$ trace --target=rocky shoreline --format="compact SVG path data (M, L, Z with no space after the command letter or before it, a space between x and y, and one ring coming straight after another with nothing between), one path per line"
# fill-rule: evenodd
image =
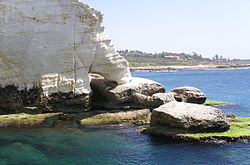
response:
M154 136L161 136L170 139L185 141L212 142L229 142L248 141L250 135L250 131L234 136L228 135L224 136L223 134L234 130L232 125L242 124L241 123L232 123L239 120L236 120L234 115L227 115L220 110L206 104L206 97L204 93L198 89L193 87L181 87L173 89L168 93L165 93L165 87L158 83L151 80L133 77L130 83L122 84L117 84L116 82L105 80L102 76L94 75L91 79L91 85L93 93L89 99L91 103L89 107L93 107L88 111L77 112L67 106L60 112L42 112L39 107L27 110L27 106L23 111L19 108L20 113L13 112L9 114L4 114L0 115L0 128L40 128L44 127L59 128L102 128L119 127L139 125L147 125L141 132ZM223 135L215 135L207 136L211 133L219 132ZM243 124L244 128L250 126L250 122ZM6 111L1 111L5 113Z
M149 124L150 120L151 111L148 109L140 109L138 110L131 110L127 111L117 110L107 111L101 110L97 110L89 112L75 113L68 114L64 113L56 113L34 114L30 114L24 113L4 115L0 115L0 128L31 128L54 127L71 128L73 127L77 128L94 127L98 128L102 127L102 128L127 126L136 125Z
M204 143L229 143L246 142L250 142L250 130L246 128L250 125L250 118L234 118L230 123L231 127L228 131L224 132L210 133L192 133L188 130L177 128L171 128L167 126L151 126L149 125L151 118L151 111L148 109L138 109L140 110L120 111L116 110L112 111L97 111L80 113L70 114L58 113L36 114L27 114L23 113L19 114L0 115L0 129L7 128L37 129L44 128L67 128L90 129L94 128L103 129L126 127L133 126L138 126L139 132L150 135L151 136L162 137L169 141L197 142ZM234 129L242 129L243 132L238 132ZM234 135L232 132L236 132Z
M162 127L160 126L148 126L141 128L140 132L153 136L164 137L165 139L177 141L195 142L208 143L229 143L246 142L250 142L250 130L247 128L250 124L250 118L245 117L241 118L234 118L234 116L230 122L230 128L228 131L222 132L202 133L198 133L194 131L193 133L184 129L181 129L171 128L167 126Z
M167 140L177 141L190 142L209 143L238 143L242 142L246 143L250 142L250 138L249 134L245 135L237 136L225 136L221 135L207 136L204 137L200 136L194 137L188 134L185 134L185 130L184 132L175 133L177 132L173 131L163 133L163 130L161 130L162 128L157 127L155 128L145 128L141 129L141 132L147 134L154 136L163 137ZM194 133L193 135L195 135Z
M134 67L130 67L130 71L133 72L175 72L187 70L226 70L243 69L250 69L250 64L232 65L215 65L211 64L213 65L203 65L185 66L152 66Z
M13 3L8 0L1 0L1 8L6 9L0 15L0 20L5 20L0 29L0 64L1 68L0 75L0 128L34 128L49 127L70 128L101 127L151 124L148 129L149 134L160 131L163 136L171 130L175 130L198 134L203 133L207 136L212 132L226 133L239 125L247 128L250 124L239 124L230 125L233 119L219 109L204 105L207 98L201 90L194 87L181 87L173 89L167 94L164 86L157 82L144 78L132 77L130 71L172 71L189 70L250 68L250 64L235 66L212 66L208 65L190 66L162 66L152 67L130 68L127 60L118 53L105 33L102 24L103 16L100 12L77 0L51 1L20 1L20 3ZM9 21L17 9L19 14L15 14L15 21ZM245 135L250 136L250 132L244 131ZM190 139L191 135L185 139Z

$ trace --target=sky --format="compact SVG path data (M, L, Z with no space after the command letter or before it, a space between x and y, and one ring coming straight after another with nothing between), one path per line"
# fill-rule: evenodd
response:
M104 20L103 24L106 32L111 39L114 45L117 50L140 50L144 52L159 53L159 52L190 53L195 52L205 57L212 57L217 54L224 57L232 59L234 58L241 59L250 59L250 0L79 0L88 4L92 7L100 11L104 14Z

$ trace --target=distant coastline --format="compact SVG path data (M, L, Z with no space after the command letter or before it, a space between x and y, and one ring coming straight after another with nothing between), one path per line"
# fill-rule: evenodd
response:
M228 70L245 69L250 69L250 64L246 64L232 65L216 65L212 64L204 65L200 64L202 65L185 66L181 65L183 66L146 66L134 67L130 67L131 72L175 72L187 70Z
M193 52L191 54L187 53L170 53L172 52L150 53L144 52L137 50L121 50L117 52L122 55L129 62L130 66L132 72L176 72L186 70L223 70L250 69L250 59L235 59L237 58L229 59L217 54L210 58L204 57L200 54Z

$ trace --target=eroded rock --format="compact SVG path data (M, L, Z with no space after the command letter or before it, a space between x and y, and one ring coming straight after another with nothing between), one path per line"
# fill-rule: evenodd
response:
M175 99L171 93L156 93L151 96L144 95L136 92L133 92L132 94L133 98L139 105L144 106L148 108L156 108L162 105L170 102L175 101Z
M186 103L182 102L171 102L160 106L160 107L153 110L151 118L151 125L154 126L167 126L171 128L177 128L184 129L196 132L219 132L228 130L230 126L229 127L229 122L225 113L218 109L213 107L195 104Z
M10 113L27 106L34 106L54 111L78 112L90 109L89 99L91 91L88 73L97 73L103 76L108 80L117 82L119 84L128 82L132 79L128 66L128 62L114 50L110 40L104 32L104 27L101 26L102 20L102 14L98 11L76 0L48 0L38 1L34 0L13 2L8 0L0 0L0 7L0 93L0 108L8 109ZM68 109L67 105L72 106L76 105L75 108Z
M176 101L181 102L194 103L201 104L205 103L206 99L206 97L204 93L200 90L198 88L190 87L178 87L180 88L176 88L170 91L174 96L176 100Z
M101 77L97 77L91 79L91 87L93 90L93 103L95 107L110 109L115 109L120 108L124 109L135 108L143 108L146 106L142 106L135 97L136 92L137 94L141 96L151 96L156 93L161 93L165 91L165 89L161 84L154 81L142 78L133 77L131 81L131 82L124 84L119 85L119 84L113 81L108 81Z
M148 109L140 109L140 110L120 111L114 111L101 113L94 115L90 116L92 117L87 117L80 120L81 127L82 126L99 126L97 127L103 126L114 125L118 126L125 125L135 125L148 124L150 121L151 111Z

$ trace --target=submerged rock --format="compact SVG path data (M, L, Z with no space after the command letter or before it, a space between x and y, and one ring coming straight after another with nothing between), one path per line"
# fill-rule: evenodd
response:
M131 76L127 61L114 50L110 40L106 35L102 26L102 14L98 11L76 0L48 0L38 1L34 0L13 2L8 0L0 0L0 66L0 109L4 109L8 113L13 113L25 107L38 107L47 111L79 112L90 109L90 101L89 99L91 92L88 73L98 73L108 80L117 82L118 84L130 82Z
M31 145L31 144L21 140L21 142L19 142L19 137L13 137L13 140L12 140L6 144L2 145L1 146L0 154L1 156L0 165L11 164L51 164L51 159L46 156L47 155L40 151L42 150L36 148L35 145Z
M176 100L176 101L181 102L194 103L201 104L205 103L206 99L206 97L204 93L200 90L198 88L190 87L178 87L180 88L176 88L170 91L174 96Z
M151 125L154 126L167 126L171 128L182 129L189 130L193 132L220 132L228 130L230 127L229 122L225 113L218 109L208 106L193 104L181 102L171 102L160 106L160 107L153 110L151 118Z
M135 97L136 97L136 93L140 94L144 96L151 96L156 93L160 93L165 91L165 90L164 86L157 82L150 80L142 78L134 77L132 78L131 82L124 84L119 84L113 81L109 81L104 79L105 78L98 76L96 76L91 78L91 87L93 90L93 103L94 107L110 109L115 109L119 108L123 109L136 108L144 108L145 106L146 105L141 105Z

